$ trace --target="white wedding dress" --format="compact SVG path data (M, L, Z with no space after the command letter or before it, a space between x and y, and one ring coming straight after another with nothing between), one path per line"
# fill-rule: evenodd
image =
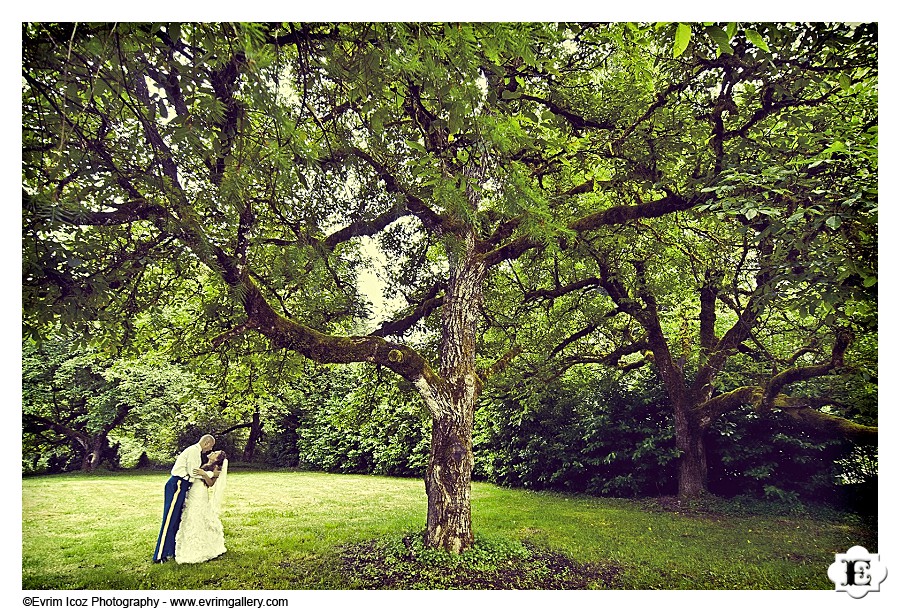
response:
M201 563L219 556L226 552L223 528L219 515L221 507L221 498L225 488L220 474L219 482L208 488L202 480L198 480L191 486L185 499L181 522L176 535L175 559L178 564Z

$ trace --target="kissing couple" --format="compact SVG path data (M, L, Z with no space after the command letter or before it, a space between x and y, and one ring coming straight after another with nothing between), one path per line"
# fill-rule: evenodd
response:
M201 563L219 556L226 552L222 522L219 517L225 492L228 466L226 453L221 450L212 450L216 442L212 435L204 434L198 442L182 451L177 458L164 489L164 506L162 524L153 559L154 564L174 559L178 563ZM205 464L202 459L203 454L207 454Z

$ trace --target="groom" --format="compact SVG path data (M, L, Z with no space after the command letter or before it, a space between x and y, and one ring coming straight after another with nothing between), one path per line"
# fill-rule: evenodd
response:
M171 471L171 476L165 485L164 494L164 509L161 529L153 559L154 563L158 563L174 558L175 554L175 537L180 523L184 500L190 486L198 477L194 475L194 470L202 465L201 453L207 453L212 450L215 443L213 436L205 433L197 443L184 450L178 457Z

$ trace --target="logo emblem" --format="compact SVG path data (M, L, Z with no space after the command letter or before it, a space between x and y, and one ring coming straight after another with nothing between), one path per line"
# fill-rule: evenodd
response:
M855 599L859 599L865 596L869 591L879 591L881 582L885 580L887 573L886 567L880 563L880 554L870 554L863 546L853 546L844 554L836 554L834 563L828 567L828 578L835 583L837 592L846 592Z

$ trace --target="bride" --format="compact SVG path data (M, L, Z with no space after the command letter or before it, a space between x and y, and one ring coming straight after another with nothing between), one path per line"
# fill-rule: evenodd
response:
M226 552L223 529L219 516L226 485L228 463L226 453L220 450L211 452L208 456L207 463L193 472L205 483L197 482L191 486L185 499L181 522L176 535L175 552L176 563L200 563L216 557Z

